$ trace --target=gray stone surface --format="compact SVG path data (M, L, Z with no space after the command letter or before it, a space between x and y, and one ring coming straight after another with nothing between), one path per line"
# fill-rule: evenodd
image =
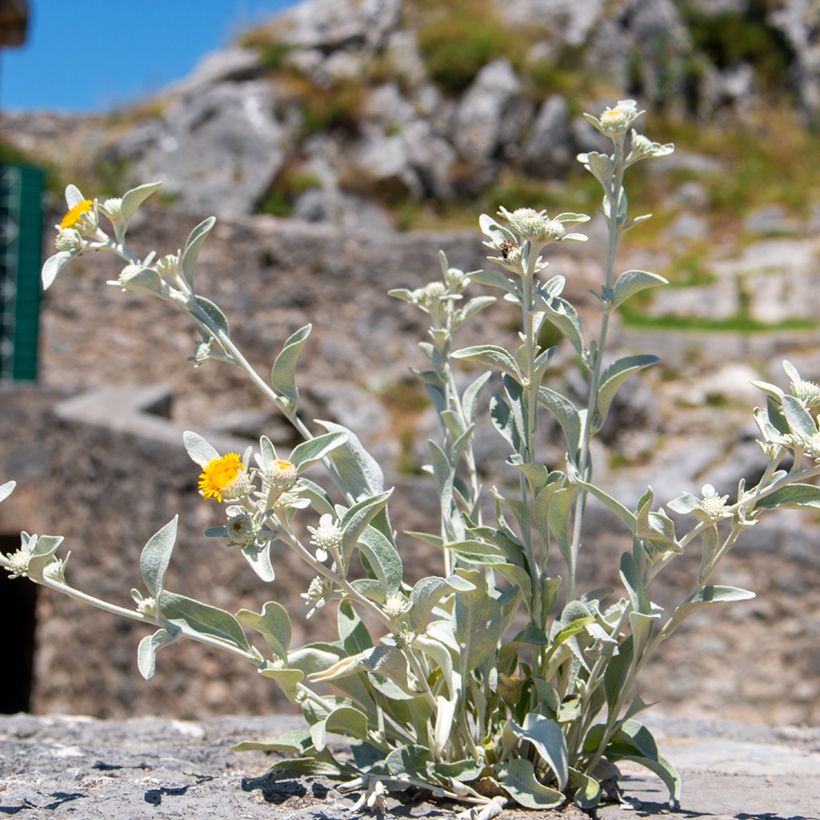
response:
M0 716L0 814L28 818L75 817L84 818L221 818L304 818L308 820L346 820L354 817L351 799L339 793L332 782L320 779L311 781L264 774L274 757L258 753L233 754L230 746L243 739L275 735L299 723L298 717L225 717L195 723L153 718L101 721L84 716ZM815 785L820 774L820 735L817 730L773 729L729 722L680 720L655 716L650 723L667 756L679 767L684 782L681 812L670 812L665 805L665 790L658 780L624 764L622 784L634 806L607 806L600 811L602 820L623 820L672 816L779 820L817 817ZM433 805L422 798L402 803L390 800L388 817L453 817L453 805ZM505 819L536 817L531 813L508 810ZM576 813L543 812L537 816L576 817Z

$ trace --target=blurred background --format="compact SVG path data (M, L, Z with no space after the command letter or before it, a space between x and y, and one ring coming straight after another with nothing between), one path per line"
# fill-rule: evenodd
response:
M420 313L383 295L391 287L418 287L438 276L438 248L465 271L484 264L476 217L504 205L594 213L588 244L551 255L553 271L568 276L568 293L592 328L605 234L595 182L574 161L578 151L606 148L580 115L631 96L649 110L641 129L656 141L677 143L675 155L631 168L626 184L634 213L652 212L655 218L628 234L617 264L661 272L673 285L631 304L613 332L613 352L658 352L664 363L624 390L602 434L595 477L632 506L650 481L658 504L710 481L724 494L763 472L750 411L760 399L749 380L786 381L779 362L788 357L806 379L820 379L820 240L820 4L815 0L351 0L83 3L82 12L56 0L0 0L0 482L15 478L19 488L0 508L0 550L15 550L21 529L66 535L71 584L124 604L139 581L137 560L144 541L178 511L182 530L168 580L173 589L233 610L279 599L292 613L295 641L331 637L333 613L305 622L302 598L311 575L287 553L276 551L277 582L265 589L238 555L201 535L220 515L195 492L198 471L182 451L181 432L195 428L223 450L244 448L263 431L286 450L298 441L237 373L214 361L192 369L194 330L169 306L103 285L119 271L112 257L82 256L43 297L38 274L64 209L63 188L74 181L88 197L117 195L137 183L161 178L166 185L135 221L130 237L137 252L175 252L192 226L211 213L220 219L200 258L198 289L226 310L236 340L263 373L289 333L308 321L315 322L301 374L304 419L334 419L356 430L398 489L390 506L398 529L435 527L436 495L421 471L437 421L409 368L422 365ZM646 671L640 693L669 712L720 716L756 722L816 723L820 688L820 518L787 511L751 529L725 563L718 581L757 590L757 599L689 620ZM2 578L0 615L8 630L0 709L116 716L149 713L187 717L288 708L272 683L198 645L176 644L147 684L135 669L139 628L42 589ZM592 504L582 555L582 590L617 584L617 555L629 546L617 522ZM476 442L484 484L508 482L505 441L488 428ZM484 336L511 343L518 326L509 306L499 305L463 332L464 345ZM667 606L690 589L699 556L687 554L660 578L652 597ZM440 570L436 556L408 537L402 545L409 580ZM571 350L560 350L554 372L559 389L584 399ZM546 428L542 444L546 464L561 466L560 436Z

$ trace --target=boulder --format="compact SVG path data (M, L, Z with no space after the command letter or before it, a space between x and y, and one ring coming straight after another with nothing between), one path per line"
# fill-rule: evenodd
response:
M565 99L559 95L553 95L543 102L524 144L522 154L522 158L526 169L532 173L544 176L568 164L572 158L573 146L569 124L569 108Z

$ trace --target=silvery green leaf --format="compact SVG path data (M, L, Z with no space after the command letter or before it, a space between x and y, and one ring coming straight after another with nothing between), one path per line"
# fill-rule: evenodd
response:
M504 552L496 545L476 540L466 540L462 541L445 543L443 547L459 555L474 556L480 557L486 556L498 557L507 560Z
M578 159L599 181L606 189L610 184L614 168L614 164L611 156L594 151L583 154L579 154ZM597 121L593 118L589 120L594 127L598 128ZM590 119L586 114L585 118Z
M349 434L343 431L337 431L320 435L303 442L293 449L290 456L290 461L300 470L320 460L337 448L346 443L349 438Z
M489 296L481 296L470 299L457 313L457 321L459 325L486 308L492 305L497 301L495 297Z
M256 544L249 546L245 546L240 549L242 554L258 577L266 583L272 583L275 579L275 572L270 559L270 549L271 543L269 539L261 546Z
M519 738L530 742L543 761L554 773L560 789L565 787L568 777L568 752L565 738L560 726L555 721L534 712L529 712L521 725L510 719L509 725L514 734Z
M373 644L371 637L365 625L349 601L342 601L339 605L337 612L337 622L339 638L345 651L349 655L354 655L372 648Z
M668 280L658 274L641 270L627 270L618 277L614 287L614 296L611 307L616 308L637 293L646 289L668 284Z
M574 487L569 486L557 490L553 495L549 503L548 518L548 526L570 571L573 570L574 557L571 550L570 516L572 512L576 492Z
M754 380L749 383L760 389L768 396L773 399L779 404L783 401L784 393L778 386L762 381Z
M462 398L462 405L466 419L468 424L475 421L480 397L483 390L492 375L492 371L486 371L481 375L465 389Z
M140 572L146 587L153 597L157 598L163 590L164 576L170 560L177 534L178 516L176 516L152 536L145 545L140 556Z
M550 361L558 351L558 346L556 345L541 351L535 359L533 365L533 380L539 387Z
M666 506L674 512L683 515L689 514L700 506L700 500L690 493L683 493L678 497L668 502Z
M782 366L791 383L796 384L800 382L801 378L799 372L791 362L783 359Z
M558 421L567 440L567 450L570 461L575 463L580 444L582 432L582 418L577 408L567 397L549 388L541 387L538 391L538 400L541 405L551 412Z
M640 354L620 358L607 367L601 377L600 385L597 402L597 411L601 422L596 424L597 429L602 428L612 402L620 386L632 375L647 367L654 365L660 361L659 357L649 354Z
M335 759L327 748L320 752L314 752L305 757L292 757L278 761L269 768L271 772L285 771L290 774L297 774L309 776L321 776L335 778L343 776L349 779L357 775L357 769L340 762Z
M230 332L229 322L219 307L212 301L202 296L195 295L194 300L201 310L206 314L213 324L227 336Z
M0 502L4 501L7 498L11 495L14 490L16 486L16 481L8 481L1 485L0 486Z
M583 355L584 346L582 326L576 310L569 302L560 297L546 298L541 297L536 299L536 307L544 312L544 319L556 327L571 344L579 355Z
M286 609L280 604L276 602L265 602L260 613L245 609L241 609L236 613L236 617L239 622L261 634L274 656L286 660L291 638L291 622Z
M721 585L707 585L692 595L675 609L673 616L674 622L680 622L698 609L718 603L748 600L755 598L755 593L741 588Z
M508 294L515 294L519 291L516 284L509 276L498 270L492 269L484 269L471 272L469 275L471 281L491 287L502 289Z
M440 696L436 697L436 708L433 731L433 751L437 758L449 746L458 698L451 693L450 699ZM428 643L441 647L444 653L449 657L448 650L433 640ZM449 684L449 678L446 674L442 677ZM450 676L452 676L452 665L450 661Z
M43 582L43 570L53 559L54 554L64 540L62 536L33 535L27 544L30 555L27 570L28 577L34 581Z
M294 401L298 401L298 389L295 382L295 371L299 355L310 334L312 328L311 324L307 324L290 335L284 344L282 349L275 359L270 378L271 384L280 393Z
M215 217L211 216L204 220L191 231L183 249L181 262L183 274L191 285L193 285L194 275L196 268L197 258L204 241L213 227L216 221Z
M163 616L181 629L185 633L191 633L212 636L250 653L250 647L240 624L233 615L228 612L176 593L172 593L162 590L158 598L159 608Z
M455 469L442 449L436 442L428 439L428 445L431 453L433 472L437 484L441 509L446 512L452 503Z
M510 230L496 222L493 218L486 214L481 214L479 218L479 224L481 231L495 241L507 241L516 242L515 236Z
M413 293L411 290L404 288L396 288L387 291L387 295L405 302L412 305L416 305L417 303Z
M363 499L346 511L340 523L343 532L342 541L342 552L347 562L353 550L367 527L373 519L386 505L394 490L390 490Z
M122 286L123 290L136 292L141 291L155 294L156 295L163 295L164 291L164 284L162 279L158 272L152 267L142 267L141 269L122 277L118 281Z
M604 677L604 687L607 705L611 710L619 698L631 667L634 653L633 648L633 638L631 634L621 642L616 652L607 665ZM593 745L588 751L593 751L597 748ZM585 743L585 752L588 745Z
M521 438L519 430L516 424L515 417L510 406L500 394L495 394L490 401L490 418L495 428L509 444L513 451L519 451L521 448Z
M499 767L497 774L500 787L521 806L531 809L542 809L556 808L565 802L564 794L559 790L545 786L536 778L533 764L528 760L519 758L511 760Z
M384 488L384 478L382 470L376 461L365 449L356 435L342 425L327 421L318 420L315 422L330 432L344 432L348 434L348 439L343 446L333 451L331 457L346 488L357 500L382 492Z
M251 751L273 751L294 754L304 753L313 744L308 729L298 728L300 729L291 729L274 738L268 738L257 741L244 741L232 747L232 751L236 752Z
M436 667L441 670L442 674L441 678L445 685L450 696L454 698L458 691L453 678L453 661L451 652L444 644L426 635L419 635L414 639L412 647L431 659Z
M271 666L259 668L259 674L266 678L274 680L285 695L293 704L298 702L299 689L298 685L304 680L304 674L300 669L286 668L278 668Z
M54 254L47 259L42 268L41 276L43 291L48 290L55 281L63 266L73 258L73 254L67 251L61 251Z
M473 361L502 371L511 375L520 381L522 376L518 367L512 355L506 349L496 345L484 344L461 349L452 353L452 358Z
M219 452L200 435L191 431L185 431L183 434L183 442L188 455L194 463L202 467L206 466L210 461L219 458Z
M800 401L794 397L786 394L783 398L782 405L783 414L787 422L792 433L802 437L808 438L817 433L817 426L813 418Z
M403 574L403 568L401 558L395 547L383 533L373 527L366 527L360 536L358 542L360 552L365 557L384 589L385 596L395 595L400 591Z
M309 498L312 506L318 513L334 515L335 511L331 498L324 489L314 482L304 477L300 477L301 494Z
M143 202L161 187L163 183L160 181L155 182L146 183L129 190L123 195L121 205L121 212L123 220L127 223L131 219Z
M540 286L540 291L543 296L548 298L560 296L564 289L566 282L566 278L561 275L555 275L548 280L544 284Z
M502 627L502 613L499 603L489 595L485 576L482 571L471 570L463 572L463 577L475 586L470 592L461 592L456 595L453 610L453 631L464 659L465 668L468 672L483 663L495 650Z
M569 768L569 781L570 787L574 790L573 803L578 807L587 811L596 809L600 803L601 793L600 783L592 776L574 768Z
M83 202L85 198L77 186L73 184L68 184L65 190L65 198L68 208L70 209Z
M755 509L773 509L777 507L791 507L820 509L820 487L813 485L796 483L778 489L762 498L755 504Z
M352 706L341 706L333 710L327 717L310 727L310 735L316 750L321 752L327 746L327 734L335 734L360 739L365 739L367 735L367 717L364 713Z
M537 531L542 534L547 534L549 525L549 508L552 496L561 486L560 480L556 481L548 481L537 493L533 508L533 518Z
M413 588L410 599L411 604L408 617L412 629L417 633L422 633L426 627L434 608L438 605L442 598L455 592L470 592L476 588L473 583L457 575L452 575L447 578L435 577L428 577L420 579Z
M651 614L651 608L642 576L633 556L629 553L623 553L620 560L620 576L625 587L631 604L634 611L644 614Z
M179 634L179 630L173 627L169 629L161 628L151 635L144 637L139 643L137 656L139 673L146 680L152 679L156 670L156 655L159 650L173 642Z
M523 473L532 491L536 494L546 485L549 475L549 471L547 467L541 464L523 463L514 463L507 461Z

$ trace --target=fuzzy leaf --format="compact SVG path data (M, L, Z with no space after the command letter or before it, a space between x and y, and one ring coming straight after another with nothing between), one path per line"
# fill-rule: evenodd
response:
M600 421L596 425L597 430L602 427L612 402L621 385L632 375L647 367L654 365L660 361L659 357L649 354L642 354L623 357L612 363L604 372L601 377L601 385L598 392L597 411Z
M542 809L556 808L564 802L565 798L562 792L556 789L545 786L537 780L532 762L521 758L511 760L501 767L498 772L499 786L521 806L531 809Z
M522 725L518 725L515 721L510 720L509 725L514 734L518 737L531 743L542 759L554 773L560 789L565 787L568 777L568 754L566 742L562 729L557 722L536 713L531 712L526 715Z
M123 219L126 223L131 220L137 210L143 203L164 184L160 181L143 184L127 191L122 197L121 212Z
M252 751L274 751L292 754L304 753L312 745L309 730L300 728L288 730L279 736L258 741L243 741L231 748L235 752Z
M183 272L190 284L193 284L194 275L199 252L204 241L215 224L216 220L213 216L204 220L191 231L185 245L182 255L181 263Z
M295 382L295 372L299 355L311 332L312 324L307 324L289 336L275 360L271 373L271 384L280 393L294 401L298 401L298 389Z
M760 500L755 504L755 509L772 509L778 507L785 507L820 508L820 487L808 484L797 483L780 488Z
M544 319L557 328L565 338L567 338L579 355L583 355L584 347L582 326L575 308L567 301L557 296L550 298L537 300L537 306L544 311Z
M342 540L342 550L345 557L349 557L367 527L376 515L385 508L388 500L392 494L392 489L374 496L363 499L346 511L341 521L341 525L343 533Z
M616 308L640 291L668 284L668 280L658 274L641 270L629 270L622 273L617 280L614 287L614 295L611 307Z
M250 647L240 624L233 615L225 611L179 594L162 591L158 598L159 608L163 616L176 625L185 633L192 633L211 636L240 648L245 651L250 651Z
M343 432L348 434L348 439L344 445L333 451L331 457L346 488L357 500L383 492L384 486L384 476L380 467L373 457L367 452L356 435L346 427L328 421L316 420L318 424L330 432Z
M496 345L483 344L461 349L452 353L452 358L473 361L499 370L512 376L520 381L522 377L519 369L512 355L506 349Z
M316 750L321 752L327 746L327 734L336 734L355 738L361 740L367 737L367 716L359 710L350 706L342 706L333 710L327 717L310 727L310 735Z
M462 592L456 595L453 611L453 631L465 660L465 668L469 671L480 665L494 651L502 629L502 613L499 603L489 595L484 574L479 571L464 571L464 577L476 587L468 592Z
M348 441L349 433L339 431L323 434L303 442L295 447L291 453L290 460L298 469L304 468L320 460Z
M783 397L782 406L782 410L791 432L799 436L808 438L817 433L817 426L812 417L799 400L792 396L787 395Z
M183 442L187 453L191 460L199 466L204 467L212 460L219 458L219 452L200 435L191 431L185 431L183 434Z
M263 605L261 613L246 609L241 609L236 613L236 617L239 622L261 634L274 656L286 660L291 638L291 622L286 609L280 604L276 602L267 602Z
M194 298L198 306L221 331L227 336L231 333L228 320L220 308L212 301L202 296L195 295Z
M67 251L61 251L49 257L43 265L41 273L42 285L44 291L49 289L53 284L64 265L73 258L73 254Z
M427 625L433 610L443 597L454 592L468 592L475 589L474 584L457 575L452 575L445 579L437 576L423 578L416 583L411 593L411 605L408 616L412 629L417 633L422 633Z
M0 486L0 502L4 501L7 498L11 495L14 490L16 486L16 481L8 481L1 485Z
M154 676L156 669L156 655L159 650L174 641L180 631L172 627L171 629L161 628L152 634L144 637L139 643L137 656L139 673L146 680L150 680Z
M386 596L397 594L402 586L403 568L400 555L391 541L383 533L372 526L367 526L359 537L358 542L359 550L365 557L373 570L376 574Z
M748 600L755 598L755 593L741 588L721 585L707 585L677 607L672 618L677 622L682 621L693 612L703 607L718 603Z
M150 538L143 548L140 557L140 571L147 589L155 598L159 596L163 589L164 577L171 557L177 534L178 516L176 516Z

